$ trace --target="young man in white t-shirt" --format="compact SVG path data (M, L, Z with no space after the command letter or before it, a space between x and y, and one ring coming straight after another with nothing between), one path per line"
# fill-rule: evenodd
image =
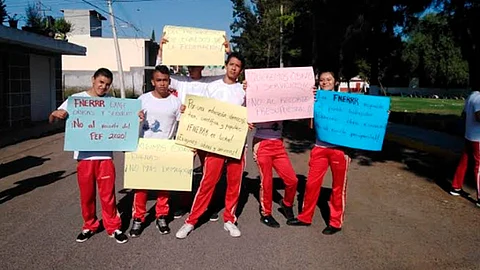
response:
M121 220L116 207L115 188L115 167L113 161L113 153L110 151L97 152L91 151L74 151L74 159L78 160L77 167L77 177L80 194L81 210L84 223L81 233L77 236L76 241L81 243L86 241L97 232L100 224L96 214L96 195L95 184L97 185L102 209L103 224L109 236L114 237L118 243L126 243L128 240L127 236L120 230L121 226ZM105 68L100 68L94 74L92 80L92 87L87 91L75 94L72 96L83 97L99 97L106 98L110 97L107 93L111 84L113 79L113 75L111 71ZM51 123L58 119L67 119L69 110L66 99L58 109L52 112L49 118Z
M229 232L232 237L240 237L241 233L235 224L237 220L235 213L239 197L245 162L245 154L244 152L239 160L211 153L207 153L205 160L204 171L203 177L201 181L191 209L190 214L183 225L176 234L176 237L180 239L186 238L189 233L193 230L200 217L206 210L209 204L216 185L220 178L225 164L227 168L227 189L225 199L224 222L224 229ZM222 80L212 82L207 89L207 97L212 98L235 105L245 106L245 92L242 86L237 80L244 67L244 59L238 53L233 53L228 56L226 63L226 68L227 72Z
M165 139L173 139L176 131L177 121L180 115L181 101L176 97L170 94L169 89L170 78L169 69L165 66L157 66L152 75L151 83L156 88L152 91L144 94L139 97L142 102L142 109L141 116L144 120L142 125L140 137L146 138ZM133 218L132 227L129 233L131 237L139 237L142 232L142 225L145 221L146 207L148 196L147 190L136 190L134 197ZM169 207L168 203L169 195L168 191L157 191L156 212L156 226L161 234L168 234L170 231L167 221L167 216L169 212Z
M203 77L202 72L205 66L188 66L189 76L171 75L170 89L173 89L172 94L180 98L182 104L185 104L185 98L187 94L202 96L206 96L207 87L209 83L223 79L225 75L211 76ZM160 65L162 63L163 47L164 44L168 43L168 39L163 35L159 43L159 49L158 51L156 65ZM203 169L206 152L197 149L196 155L198 156L201 166L193 171L196 173L202 173ZM184 205L180 205L174 212L174 218L180 218L187 212ZM191 201L190 193L180 192L178 200L180 200L182 204L187 204L187 202ZM222 45L225 47L225 51L227 55L231 53L230 45L225 36L225 40ZM213 212L210 218L211 221L218 221L218 212Z
M458 196L463 194L462 188L466 172L471 163L473 166L474 174L477 187L477 201L476 205L480 208L480 92L474 90L466 100L464 110L462 114L465 118L465 146L452 183L452 188L450 192L451 195Z

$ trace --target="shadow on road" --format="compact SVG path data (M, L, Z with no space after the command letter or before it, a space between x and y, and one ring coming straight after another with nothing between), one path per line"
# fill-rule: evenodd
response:
M47 161L51 159L49 158L40 157L32 156L28 156L6 163L4 163L0 164L0 179L4 178L10 175L13 175L22 171L35 167L42 165Z
M37 188L49 185L74 174L76 174L76 172L71 173L67 175L64 175L65 171L58 171L22 180L14 183L16 186L12 188L0 192L0 205L16 197L23 195L36 189Z

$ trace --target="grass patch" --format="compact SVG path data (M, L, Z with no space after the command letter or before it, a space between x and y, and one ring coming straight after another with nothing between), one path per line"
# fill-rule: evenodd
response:
M426 113L448 115L460 115L463 109L464 104L464 100L444 99L413 98L405 97L391 97L391 111L398 112L422 113Z

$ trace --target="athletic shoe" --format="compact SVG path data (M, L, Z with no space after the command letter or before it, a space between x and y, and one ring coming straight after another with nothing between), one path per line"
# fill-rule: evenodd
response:
M94 235L94 233L93 231L86 229L88 230L83 230L77 237L75 242L82 243L86 241Z
M120 244L122 244L128 242L128 237L121 231L117 229L118 230L115 230L113 234L109 235L110 237L115 238L116 242Z
M174 219L178 219L184 216L187 212L186 210L182 209L177 209L174 213Z
M294 226L308 226L312 225L310 223L306 223L297 219L298 218L295 218L291 220L287 220L287 225Z
M459 196L463 193L465 192L461 189L456 189L452 188L449 193L453 196Z
M169 234L170 232L170 228L169 228L166 220L166 216L160 216L156 221L156 226L160 233L163 234Z
M132 226L130 232L129 230L129 235L134 238L139 237L141 235L142 231L142 223L140 219L134 219L132 223Z
M177 231L176 236L176 238L181 239L183 239L187 237L192 230L193 232L194 227L193 225L186 223Z
M476 206L479 207L480 207L480 199L478 200L477 201Z
M236 225L229 221L225 223L224 224L224 229L229 232L231 237L239 237L241 236L241 232L240 231Z
M264 224L270 227L275 228L279 228L280 226L280 224L270 215L266 215L268 216L261 216L260 221Z
M283 211L283 213L285 216L288 222L288 220L293 220L295 218L294 215L293 211L293 207L287 207L283 202L282 200L281 205L281 207Z
M219 220L219 217L218 212L216 212L212 214L209 220L214 222Z
M321 232L326 235L331 235L336 233L342 230L340 229L342 228L338 228L328 225L330 226L328 226Z

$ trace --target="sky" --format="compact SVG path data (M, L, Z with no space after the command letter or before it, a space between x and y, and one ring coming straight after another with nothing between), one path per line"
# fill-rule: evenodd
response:
M154 28L157 42L161 36L164 25L171 25L195 27L226 31L229 38L232 34L229 27L233 20L233 12L231 0L113 0L113 5L114 15L119 18L132 24L133 26L118 20L116 22L118 37L139 37L150 38ZM25 24L25 9L29 4L41 2L42 11L46 15L50 15L56 18L63 17L62 9L95 9L109 20L103 22L103 35L107 37L112 36L110 21L107 12L102 11L80 0L5 0L7 11L10 15L17 14L23 16L18 24L21 26ZM88 2L106 11L109 11L105 0L85 0Z

